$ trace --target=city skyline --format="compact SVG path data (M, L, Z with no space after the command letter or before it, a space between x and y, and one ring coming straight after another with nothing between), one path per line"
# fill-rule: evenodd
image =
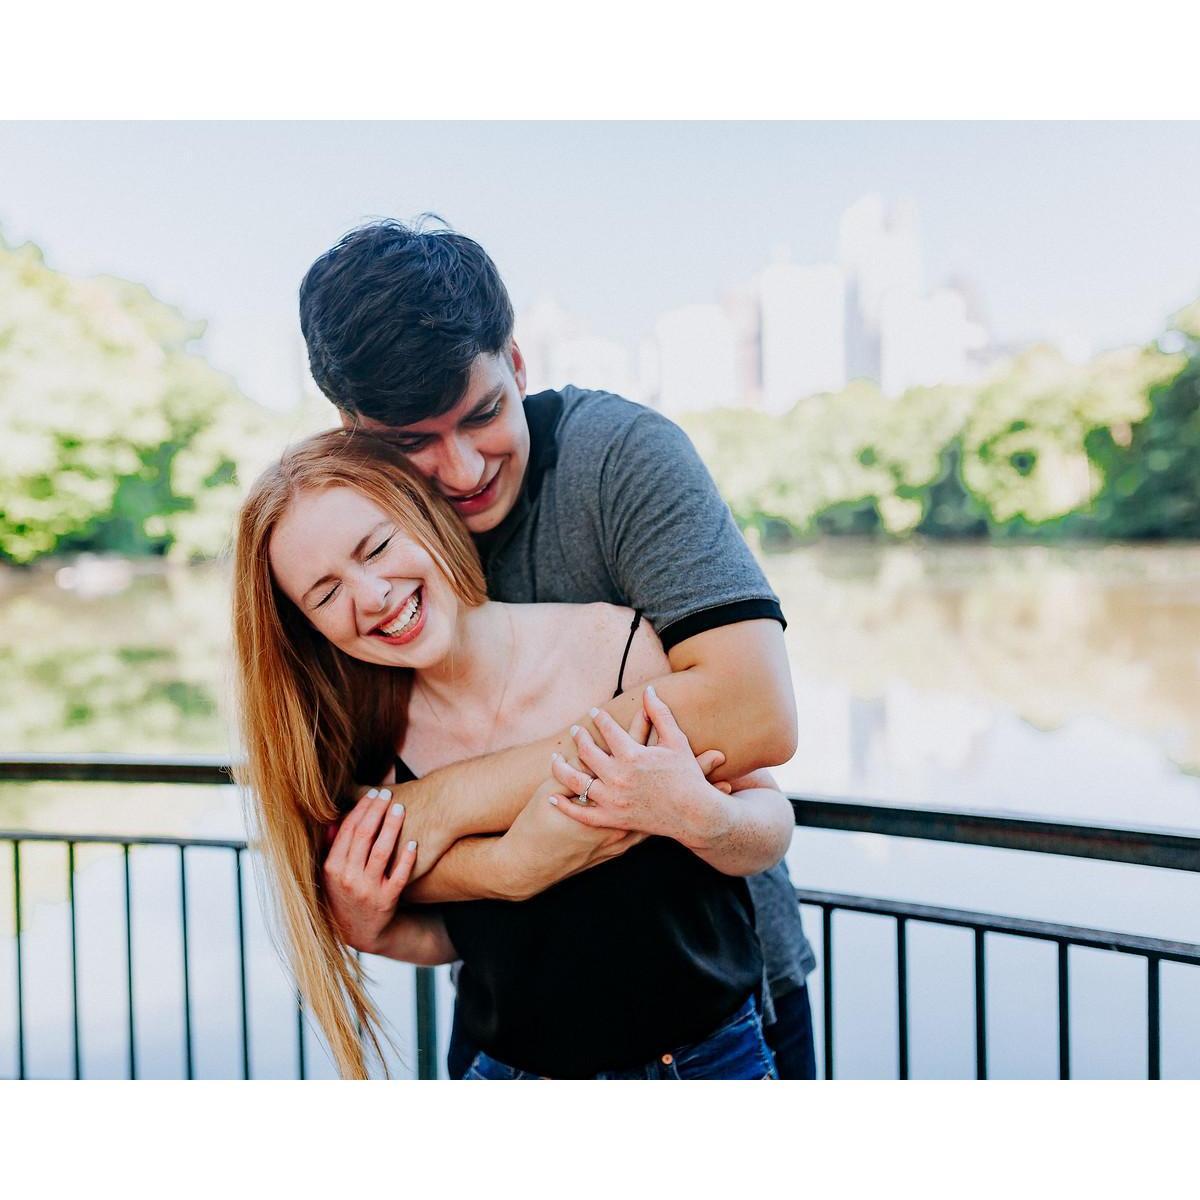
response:
M482 242L496 260L521 313L550 296L584 328L579 335L626 346L631 376L642 370L643 339L654 333L660 316L691 306L719 306L790 244L792 262L802 266L835 261L841 213L872 192L918 210L927 288L968 278L983 297L992 340L1003 347L1045 337L1074 352L1149 341L1173 312L1200 295L1200 245L1195 236L1195 197L1200 187L1200 125L1193 123L632 123L144 123L11 123L0 125L0 234L10 243L35 241L55 268L72 275L114 274L146 284L158 297L209 323L202 351L261 404L286 408L302 392L304 370L296 345L295 291L305 266L348 228L380 214L407 218L431 209ZM929 293L940 320L955 320L954 301ZM575 381L620 389L608 378ZM746 364L734 355L739 380Z

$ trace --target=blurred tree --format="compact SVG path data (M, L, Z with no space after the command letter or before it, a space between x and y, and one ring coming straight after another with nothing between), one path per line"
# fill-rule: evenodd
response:
M193 349L205 328L154 298L145 287L114 278L74 279L50 268L35 245L10 247L0 239L0 420L6 435L0 486L0 558L21 564L55 551L90 550L201 556L216 553L227 540L239 466L261 455L269 424L267 416L241 394L231 380L208 365Z
M889 399L873 384L858 380L838 393L810 397L782 417L741 410L688 414L682 422L711 468L739 523L778 543L781 529L800 539L826 533L947 536L1200 537L1200 302L1177 316L1174 327L1183 349L1133 348L1104 353L1085 364L1071 363L1050 347L1039 346L1000 366L976 387L917 388Z

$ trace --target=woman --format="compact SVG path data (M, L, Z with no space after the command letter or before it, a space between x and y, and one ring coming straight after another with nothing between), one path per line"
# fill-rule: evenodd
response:
M412 871L418 847L398 844L404 815L374 797L354 805L356 779L380 779L395 760L400 775L422 774L471 755L533 740L570 714L607 699L620 663L619 689L664 674L670 666L652 631L625 610L606 605L505 605L487 601L478 556L459 520L384 441L339 430L309 438L259 479L239 516L234 588L235 642L247 760L245 776L300 985L345 1076L366 1074L358 1027L377 1055L379 1026L356 959L341 943L318 884L326 828L348 813L328 853L342 868L364 872L397 901ZM724 799L708 782L665 706L651 698L646 709L661 737L653 758L657 798L626 808L626 828L655 837L625 839L621 855L523 902L471 901L431 910L400 909L385 953L415 962L463 960L459 1003L471 1042L482 1049L468 1077L631 1075L765 1077L774 1072L754 1003L762 967L744 875L759 871L781 858L791 831L791 810L766 773L735 782L734 791L764 832L752 848L723 844L719 817ZM590 805L580 810L562 794L533 810L530 821L599 821L589 802L617 802L622 764L634 761L651 731L645 718L623 732L601 712L595 717L609 753L580 733L580 752L591 776L554 762L554 777Z

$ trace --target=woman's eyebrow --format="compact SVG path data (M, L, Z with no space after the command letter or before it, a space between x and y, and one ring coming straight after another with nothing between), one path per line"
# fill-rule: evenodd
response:
M351 556L356 559L360 557L367 542L383 528L391 524L389 520L385 519L374 526L365 534L354 547ZM331 574L326 574L312 584L302 595L302 599L307 600L310 593L325 584L334 581L336 577Z

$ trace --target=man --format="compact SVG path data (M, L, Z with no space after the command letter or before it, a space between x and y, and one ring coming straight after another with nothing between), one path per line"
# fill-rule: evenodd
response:
M312 265L300 288L300 316L314 380L350 425L386 433L461 516L479 546L491 597L508 602L606 602L638 608L652 621L674 671L653 683L696 748L718 747L726 759L714 779L732 779L791 758L795 748L795 710L778 603L686 435L661 415L613 395L570 387L525 398L525 364L513 336L513 309L495 266L477 242L444 229L422 231L386 220L353 231ZM469 839L465 835L508 828L532 795L562 788L547 776L552 752L579 764L575 742L565 729L543 741L446 767L396 790L406 807L405 837L415 836L430 866L443 846L437 891L418 878L406 894L423 901L527 897L590 864L612 832L592 829L593 843L553 844L502 873L482 855L491 839ZM763 1017L782 1078L814 1076L812 1028L805 978L814 964L785 864L749 879L766 969ZM327 880L331 905L349 943L363 950L381 944L388 914L367 909ZM626 728L643 701L640 686L603 705ZM461 1075L468 1050L452 1037L450 1074ZM597 731L583 714L576 724Z

